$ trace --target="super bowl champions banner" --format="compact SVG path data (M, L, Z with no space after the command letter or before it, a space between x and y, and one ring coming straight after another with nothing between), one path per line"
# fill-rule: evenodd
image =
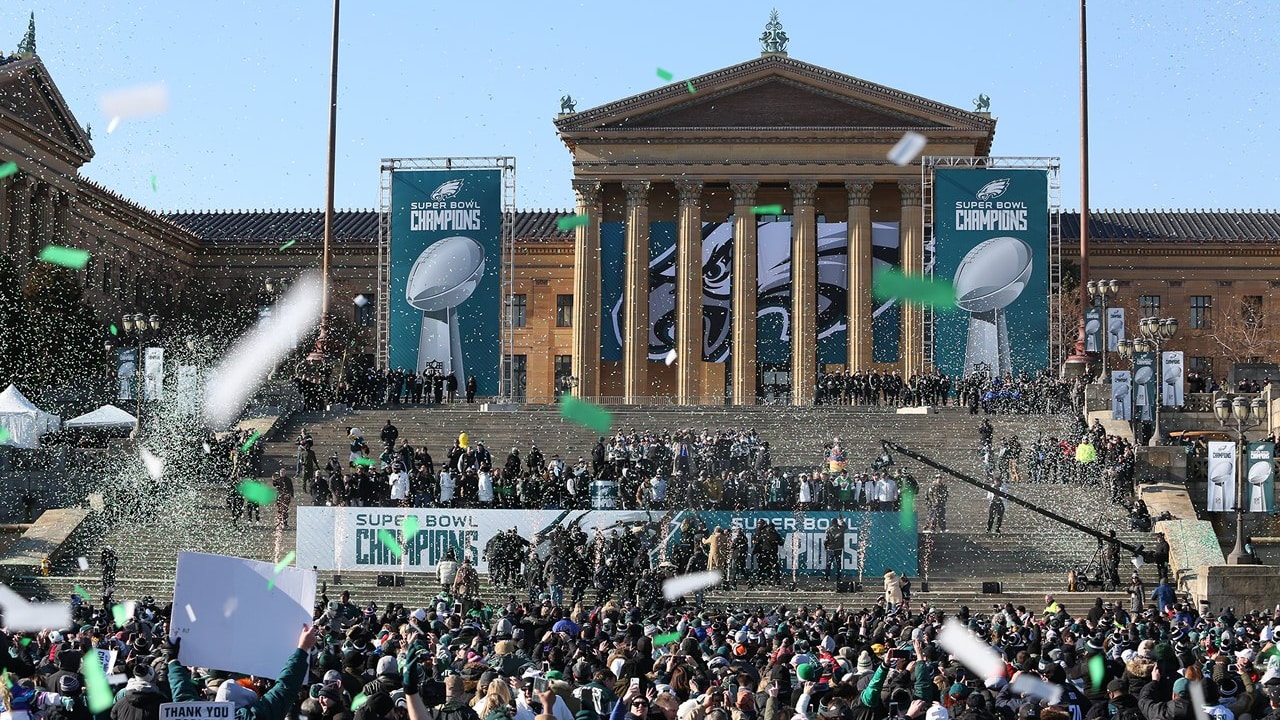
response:
M1111 401L1112 419L1128 421L1133 420L1132 403L1133 392L1131 373L1127 371L1111 371Z
M391 171L391 210L389 367L420 371L432 360L457 376L460 388L470 374L476 376L480 394L497 393L500 356L500 284L502 216L501 170L432 169Z
M1092 307L1085 310L1085 348L1086 352L1101 352L1103 340L1101 308Z
M1184 351L1167 351L1162 353L1162 370L1161 375L1163 386L1162 403L1164 407L1181 407L1184 403Z
M661 554L663 512L626 511L472 510L377 508L344 508L304 506L298 508L297 566L327 570L433 573L450 549L459 562L469 557L481 573L489 571L483 549L496 534L514 528L546 557L545 530L557 524L575 523L591 538L597 529L639 532L647 534L654 564ZM839 516L846 522L843 568L851 577L859 568L876 578L888 567L908 576L917 574L917 535L913 521L904 532L900 512L814 512L799 514L766 511L722 512L675 512L666 541L668 553L681 539L681 528L701 526L698 541L717 526L727 530L742 526L750 537L759 519L774 525L783 540L778 555L785 572L816 573L827 567L823 541L832 521ZM417 517L419 528L415 536L406 538L401 534L405 516ZM389 532L402 547L393 552L381 530Z
M1156 385L1159 380L1157 376L1156 358L1154 352L1134 353L1133 362L1133 377L1135 418L1144 422L1153 422L1156 403Z
M147 401L162 400L164 396L164 348L150 347L145 349L144 363L144 396Z
M1107 308L1107 350L1111 352L1119 352L1119 342L1125 339L1125 312L1123 308Z
M1246 449L1248 466L1245 468L1247 485L1245 489L1248 494L1246 509L1251 512L1271 512L1275 511L1274 496L1274 482L1275 448L1274 443L1266 442L1247 443Z
M1048 176L1046 170L1020 169L939 169L935 171L934 276L954 283L958 312L937 313L934 335L934 352L937 369L953 377L970 372L981 363L998 375L1023 369L1036 372L1048 365L1049 338L1048 269Z
M136 348L122 348L117 350L117 358L118 400L133 400L137 379L140 374L138 352Z
M1235 511L1236 488L1236 444L1231 442L1212 441L1208 443L1207 486L1208 497L1205 510L1212 512Z

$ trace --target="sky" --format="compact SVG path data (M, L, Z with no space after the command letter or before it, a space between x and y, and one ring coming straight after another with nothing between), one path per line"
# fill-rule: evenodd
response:
M339 208L375 208L382 157L515 156L518 208L572 208L570 156L552 126L561 95L572 94L580 111L662 86L658 66L681 80L755 58L771 7L779 10L791 57L968 110L980 92L988 95L998 123L992 155L1062 157L1062 207L1080 207L1079 18L1077 1L920 0L912 3L844 1L654 0L646 3L347 0L341 15L336 203ZM0 50L13 51L35 12L38 53L79 122L92 126L95 157L81 173L145 206L159 211L321 208L324 200L332 5L322 0L179 2L159 0L11 0L0 5ZM1095 1L1089 8L1090 206L1096 209L1274 208L1280 179L1280 94L1274 93L1274 38L1280 35L1280 5L1268 0ZM169 89L169 110L160 115L123 121L111 135L99 100L104 92L158 81Z

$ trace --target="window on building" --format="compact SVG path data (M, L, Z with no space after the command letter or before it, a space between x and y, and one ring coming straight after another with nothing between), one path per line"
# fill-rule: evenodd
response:
M376 321L376 304L374 295L371 293L363 293L356 298L363 298L365 302L356 302L354 305L354 322L357 327L372 327Z
M510 300L510 319L512 328L522 328L526 327L527 295L522 293L513 295Z
M525 397L527 380L527 356L522 354L502 358L502 371L504 379L508 379L512 384L509 391L510 396L516 400L523 401Z
M1242 297L1241 301L1242 307L1242 319L1247 327L1252 328L1262 327L1263 321L1263 311L1262 296L1258 295L1248 295Z
M136 273L134 280L134 302L137 307L144 307L147 303L146 291L147 285L141 273Z
M1196 295L1192 295L1190 301L1190 327L1193 329L1207 329L1210 325L1210 313L1212 306L1212 296Z
M1159 316L1161 309L1161 295L1141 295L1139 305L1142 317L1150 317Z
M557 355L554 359L554 391L557 396L568 391L567 380L572 374L572 356L568 355Z
M572 327L573 305L573 296L561 294L556 296L556 323L557 327Z
M1192 356L1188 358L1187 367L1189 373L1197 373L1203 376L1211 376L1213 368L1212 358L1205 356Z

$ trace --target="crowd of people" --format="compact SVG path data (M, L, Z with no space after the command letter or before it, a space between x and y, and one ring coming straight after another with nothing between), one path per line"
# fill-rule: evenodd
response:
M352 369L333 391L338 402L354 407L417 405L437 405L462 401L469 403L475 402L479 388L476 375L469 375L464 380L451 371L429 366L418 372L399 367L391 369L370 368Z
M1083 380L1063 381L1048 369L1033 375L1025 371L1000 376L985 372L976 372L954 379L940 372L913 374L905 379L899 371L822 372L817 378L815 399L818 404L899 407L950 406L968 407L971 413L1002 414L1056 413L1078 406L1083 395Z

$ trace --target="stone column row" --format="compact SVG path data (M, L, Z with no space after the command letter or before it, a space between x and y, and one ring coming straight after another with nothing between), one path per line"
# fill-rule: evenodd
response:
M600 311L601 301L600 268L600 231L601 185L599 181L574 179L573 186L576 198L576 213L587 216L588 221L575 229L574 247L575 251L574 294L572 316L572 373L578 383L574 393L579 397L589 398L599 396Z

